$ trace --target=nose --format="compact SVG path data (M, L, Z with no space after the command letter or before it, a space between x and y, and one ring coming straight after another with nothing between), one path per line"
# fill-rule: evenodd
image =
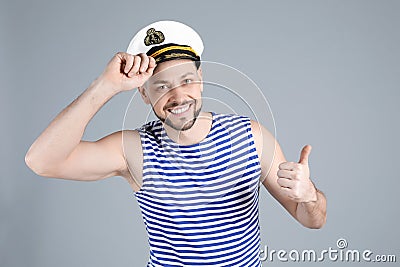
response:
M186 96L185 88L183 86L179 85L177 85L177 86L170 90L169 93L169 98L168 102L174 102L178 104L180 104L188 100Z

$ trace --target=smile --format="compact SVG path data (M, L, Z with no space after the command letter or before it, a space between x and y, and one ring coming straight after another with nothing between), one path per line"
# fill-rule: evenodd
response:
M172 109L168 109L168 111L174 114L181 114L185 112L190 108L190 104L186 104L186 105L178 107L176 107Z

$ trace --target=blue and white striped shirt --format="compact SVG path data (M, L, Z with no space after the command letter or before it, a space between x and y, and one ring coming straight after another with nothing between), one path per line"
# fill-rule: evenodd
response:
M150 258L147 266L242 266L249 267L262 266L259 258L260 244L260 234L258 204L261 169L253 137L249 118L237 115L212 114L213 118L211 130L204 140L199 143L191 145L180 145L171 140L166 133L161 121L150 122L138 129L141 137L143 153L143 185L135 195L140 207L147 232L150 249Z

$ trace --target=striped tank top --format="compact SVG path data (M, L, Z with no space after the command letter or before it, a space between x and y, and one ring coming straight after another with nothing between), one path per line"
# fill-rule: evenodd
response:
M243 116L211 113L213 117L211 129L206 138L199 143L191 145L179 145L168 137L161 121L149 122L138 129L141 138L143 153L143 184L139 191L134 193L138 202L148 236L150 255L147 266L230 266L239 266L250 267L261 266L260 255L260 234L258 205L261 168L251 130L250 119Z

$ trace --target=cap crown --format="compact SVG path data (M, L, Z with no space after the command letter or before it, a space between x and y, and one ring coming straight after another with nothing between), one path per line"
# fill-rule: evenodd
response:
M201 38L197 32L190 27L182 23L174 21L159 21L151 24L145 27L138 32L132 39L127 49L127 53L129 53L134 55L142 53L146 53L153 47L161 45L170 43L190 46L195 52L200 57L204 49L204 46Z

